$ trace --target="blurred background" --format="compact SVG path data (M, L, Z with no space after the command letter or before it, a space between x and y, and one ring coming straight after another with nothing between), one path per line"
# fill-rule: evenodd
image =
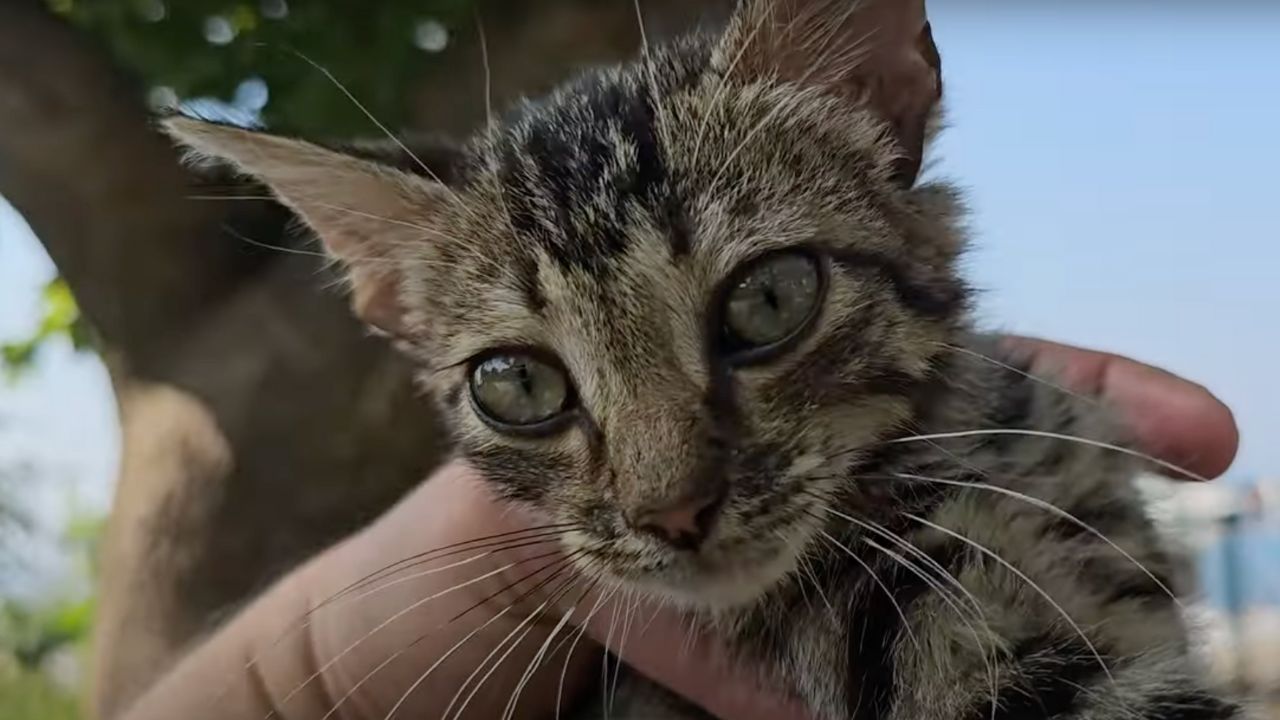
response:
M625 58L641 43L632 0L429 0L350 3L343 0L0 0L0 720L88 717L120 707L206 625L295 562L376 516L447 452L429 409L409 391L404 367L377 341L363 337L315 259L292 252L304 246L280 211L219 179L189 175L149 125L149 112L176 108L321 139L377 136L377 129L329 77L330 72L388 128L462 135L484 118L486 78L478 26L484 26L495 104L543 90L577 64ZM1027 3L950 0L930 5L946 73L951 128L937 145L931 173L957 179L969 192L975 248L967 264L988 326L1121 352L1201 381L1232 405L1244 435L1241 454L1225 480L1211 485L1152 483L1153 503L1200 559L1203 596L1195 608L1215 671L1264 695L1280 689L1280 271L1280 216L1273 210L1280 155L1280 4L1261 2L1128 2ZM659 38L720 17L729 1L642 0L649 35ZM110 649L112 663L95 663L94 646Z

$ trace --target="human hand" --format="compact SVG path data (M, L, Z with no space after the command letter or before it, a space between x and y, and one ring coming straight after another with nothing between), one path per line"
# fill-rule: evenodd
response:
M182 718L342 718L353 720L440 716L458 710L495 659L504 658L466 705L465 718L501 718L517 688L523 686L518 717L553 717L562 692L566 701L599 674L599 652L584 641L566 662L568 646L554 647L580 624L597 643L610 643L631 666L723 718L736 720L803 719L803 711L764 689L748 672L731 668L711 638L689 638L680 618L672 613L631 612L646 622L644 633L614 633L623 613L616 603L585 593L589 588L562 573L550 530L540 531L538 521L496 504L471 470L455 464L442 471L375 524L294 572L189 656L129 713L126 720ZM1146 451L1197 476L1214 477L1227 469L1239 439L1231 412L1204 388L1129 359L1026 338L1007 338L1008 350L1027 354L1034 370L1052 367L1072 390L1101 398L1119 411ZM354 581L387 567L387 560L447 546L425 564L402 569L318 609L305 627L286 633L306 610L333 597ZM543 647L549 648L537 675L523 684L524 672ZM557 623L568 605L577 605L566 624ZM543 573L512 586L539 567ZM548 578L534 593L521 593ZM487 542L463 542L482 537L495 537Z

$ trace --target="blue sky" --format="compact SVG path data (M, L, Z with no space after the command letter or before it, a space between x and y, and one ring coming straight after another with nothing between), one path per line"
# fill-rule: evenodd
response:
M1280 5L1273 3L1017 3L933 1L935 35L943 53L952 126L937 148L935 172L961 181L973 204L974 251L969 262L970 277L985 290L980 310L987 325L1123 352L1198 379L1233 405L1245 436L1234 477L1280 476L1280 236L1276 202L1280 144ZM103 505L115 466L117 433L104 371L92 361L57 347L43 358L39 374L17 387L0 387L0 463L18 456L32 459L67 480L34 502L56 525L58 499L72 493L88 506ZM34 323L35 291L53 270L15 218L0 208L0 338L19 336ZM1264 555L1280 558L1278 540Z
M1088 3L1026 3L1022 10L993 9L991 4L934 2L934 30L943 54L952 127L938 147L938 172L961 180L973 202L976 250L971 259L971 275L986 292L982 315L991 325L1124 352L1204 382L1234 407L1245 436L1235 471L1244 475L1280 474L1280 253L1280 217L1275 210L1280 159L1280 4Z

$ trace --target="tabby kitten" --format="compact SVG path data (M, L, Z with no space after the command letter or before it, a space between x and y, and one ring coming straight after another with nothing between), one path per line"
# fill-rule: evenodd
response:
M540 101L527 102L477 135L446 172L386 165L294 140L176 117L167 128L198 155L224 160L266 183L311 226L350 275L355 310L418 359L422 380L452 419L461 452L503 496L569 525L561 543L590 573L687 607L824 718L1101 718L1226 719L1245 712L1210 688L1193 661L1174 588L1180 566L1159 542L1131 483L1139 467L1130 455L1103 446L1122 439L1097 406L1029 376L971 325L967 290L955 267L964 243L956 191L918 178L941 93L940 62L921 0L745 0L725 32L650 49L634 64L590 72ZM701 717L632 677L613 717Z

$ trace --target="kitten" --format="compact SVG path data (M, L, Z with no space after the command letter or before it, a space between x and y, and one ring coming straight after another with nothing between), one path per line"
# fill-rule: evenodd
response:
M650 49L635 64L590 72L541 101L526 103L473 138L442 183L428 167L392 167L295 140L175 118L167 129L199 155L222 159L266 183L309 224L349 272L355 311L420 362L422 379L452 419L461 452L503 496L572 526L560 540L586 571L687 607L823 718L1158 718L1202 720L1244 717L1244 710L1211 688L1192 661L1178 602L1180 563L1159 542L1130 481L1140 468L1132 455L1104 446L1125 440L1100 407L1030 375L971 325L968 291L956 268L964 243L961 205L953 188L918 178L941 98L940 62L921 0L746 0L723 33ZM700 712L631 677L612 717L704 717Z

